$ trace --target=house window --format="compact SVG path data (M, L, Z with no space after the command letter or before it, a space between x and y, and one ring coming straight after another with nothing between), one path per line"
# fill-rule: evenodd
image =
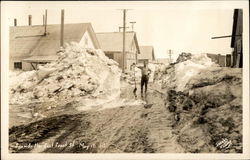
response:
M22 62L14 62L14 69L22 69Z

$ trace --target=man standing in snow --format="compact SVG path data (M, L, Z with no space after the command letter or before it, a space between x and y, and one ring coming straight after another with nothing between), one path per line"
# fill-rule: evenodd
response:
M145 83L145 94L147 91L147 86L149 78L150 72L151 74L151 70L147 67L149 66L144 62L144 66L143 67L139 67L141 70L142 77L141 78L141 94L143 97L143 87Z

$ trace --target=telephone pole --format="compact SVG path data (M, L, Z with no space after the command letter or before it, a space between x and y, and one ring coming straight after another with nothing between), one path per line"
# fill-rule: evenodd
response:
M126 46L125 42L126 38L126 33L125 35L126 31L126 11L128 10L124 9L123 10L123 66L122 70L124 73L125 69L125 57L126 51L125 44Z
M126 47L125 49L126 45L126 42L125 44L126 38L126 27L127 29L126 24L126 14L129 9L121 9L123 12L123 28L122 26L123 30L123 48L122 63L122 72L124 72L126 68L125 66L126 66L125 62L126 52Z
M172 50L170 48L169 53L169 63L172 63Z

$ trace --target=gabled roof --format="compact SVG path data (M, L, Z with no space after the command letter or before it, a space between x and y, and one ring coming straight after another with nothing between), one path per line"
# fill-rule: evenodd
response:
M16 57L23 56L21 57L38 56L49 56L56 55L56 53L60 47L60 24L53 24L51 25L47 25L47 34L48 35L44 36L45 27L41 25L29 26L22 26L10 27L10 57ZM64 24L64 43L69 43L73 41L80 42L81 39L86 31L88 30L96 48L100 48L100 46L97 39L92 27L90 23L80 23L76 24Z
M123 32L104 32L102 33L96 33L98 40L100 44L102 50L105 52L105 51L110 52L122 52L123 50ZM135 32L126 32L125 45L126 50L127 52L128 48L129 50L132 43L134 39L136 46L139 54L140 52L140 51L137 39L136 34Z
M23 59L22 61L29 62L49 62L53 61L57 59L57 56L55 55L49 55L47 56L32 56L28 58Z
M144 59L155 60L154 51L154 50L153 46L140 46L140 50L141 54L139 56L138 54L138 59Z

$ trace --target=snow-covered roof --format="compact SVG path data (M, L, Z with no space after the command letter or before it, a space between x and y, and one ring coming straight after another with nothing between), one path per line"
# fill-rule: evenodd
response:
M100 44L101 48L104 52L122 52L123 48L123 32L103 32L101 33L96 33L98 40ZM138 53L140 53L140 51L137 39L136 34L135 32L126 32L126 36L125 40L126 50L127 51L130 49L133 42L134 40Z
M140 46L140 50L141 54L138 55L138 59L145 59L154 60L155 58L154 54L154 50L153 46Z
M60 24L53 24L51 25L47 25L47 34L48 35L44 36L45 27L41 25L27 26L20 26L10 27L10 57L18 57L41 56L46 56L55 55L58 50L60 46ZM78 23L74 24L64 24L64 43L69 43L73 41L80 42L81 39L86 31L89 31L93 43L96 48L100 48L100 46L97 39L92 27L90 23Z

